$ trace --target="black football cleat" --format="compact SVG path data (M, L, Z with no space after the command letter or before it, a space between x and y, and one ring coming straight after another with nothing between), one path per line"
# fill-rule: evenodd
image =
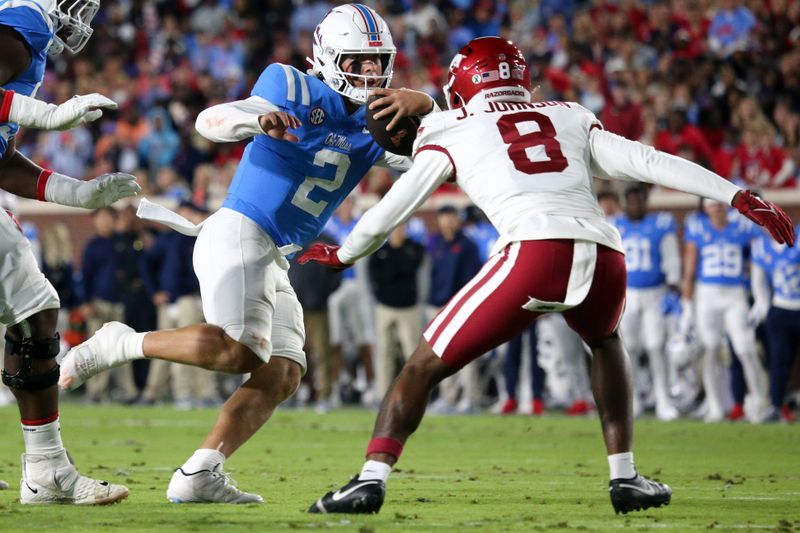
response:
M610 498L616 514L621 513L625 514L631 511L637 511L669 504L671 499L672 491L668 485L647 479L637 473L636 477L628 479L620 478L609 481L609 488Z
M350 482L334 492L329 492L313 504L309 509L308 513L337 513L360 514L376 514L380 509L384 500L386 488L384 482L380 480L359 480L357 474Z

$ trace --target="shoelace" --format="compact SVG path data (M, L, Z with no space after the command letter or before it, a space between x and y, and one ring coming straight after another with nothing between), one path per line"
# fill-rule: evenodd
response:
M233 479L230 473L226 472L222 469L220 463L212 470L212 474L221 479L226 488L232 491L237 494L242 492L238 488L237 482Z

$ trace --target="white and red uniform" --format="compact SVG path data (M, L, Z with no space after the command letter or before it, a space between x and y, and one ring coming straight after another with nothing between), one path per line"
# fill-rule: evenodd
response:
M740 188L692 163L604 131L596 116L576 103L554 102L530 103L527 91L512 87L481 91L464 108L428 115L422 122L414 148L414 165L376 206L365 213L337 254L340 260L348 264L378 249L391 229L408 218L440 184L453 178L501 233L493 254L479 273L442 310L428 326L423 336L446 364L459 368L489 349L512 338L543 312L562 312L568 324L588 342L604 339L616 329L624 304L626 281L625 264L618 231L604 219L592 189L592 176L648 181L729 203Z

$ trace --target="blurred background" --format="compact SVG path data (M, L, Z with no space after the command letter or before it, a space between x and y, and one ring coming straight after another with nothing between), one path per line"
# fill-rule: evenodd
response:
M516 42L530 61L537 99L576 101L598 115L607 130L694 161L779 203L797 218L800 211L800 2L794 0L540 0L462 0L432 1L397 0L369 2L389 23L398 52L392 85L425 91L443 104L441 90L452 54L477 35L499 35ZM88 47L75 57L64 54L51 61L38 98L59 104L77 94L101 92L119 103L118 110L87 126L64 132L21 131L17 148L42 165L76 177L90 178L114 170L136 174L146 196L200 219L220 206L245 144L211 144L193 130L196 115L210 105L247 97L256 78L269 63L280 62L307 70L313 29L334 3L306 0L103 0ZM322 412L348 401L373 407L420 333L425 313L442 305L482 264L494 238L483 217L454 186L446 185L394 239L399 244L339 278L293 268L298 293L305 292L311 371L295 402L312 403ZM66 345L78 343L104 320L121 318L140 331L201 320L196 283L191 283L191 244L138 221L130 205L93 213L4 196L1 202L18 215L64 305L61 330ZM540 366L526 358L518 369L521 412L536 412L535 397L544 405L581 415L592 410L580 346L556 323L512 349L540 353ZM218 376L188 376L167 367L158 370L138 361L133 374L121 372L81 393L87 402L174 403L179 409L218 404L234 384ZM469 412L493 405L499 412L506 401L509 376L504 349L483 359L440 396L439 412ZM374 169L332 222L324 238L341 241L359 214L389 188L393 177L387 169ZM649 207L670 210L680 222L698 200L672 191L652 190ZM475 253L446 273L433 268L451 241L462 234L474 243ZM687 416L702 402L702 386L682 383L676 370L671 383L673 400ZM622 185L602 181L596 189L609 216L625 207ZM800 371L795 363L786 404L795 409ZM406 246L408 264L392 260L391 251ZM766 373L770 358L764 349L760 354ZM530 382L539 379L539 393L531 392ZM728 408L740 401L732 395Z

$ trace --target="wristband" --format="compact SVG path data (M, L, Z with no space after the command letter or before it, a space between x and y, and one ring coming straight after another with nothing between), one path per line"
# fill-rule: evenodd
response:
M47 201L45 197L46 186L48 181L50 177L53 173L53 171L48 169L43 169L39 176L37 183L36 199L40 201Z
M0 123L9 122L9 115L12 101L14 97L15 93L13 90L5 90L2 100L0 103Z

